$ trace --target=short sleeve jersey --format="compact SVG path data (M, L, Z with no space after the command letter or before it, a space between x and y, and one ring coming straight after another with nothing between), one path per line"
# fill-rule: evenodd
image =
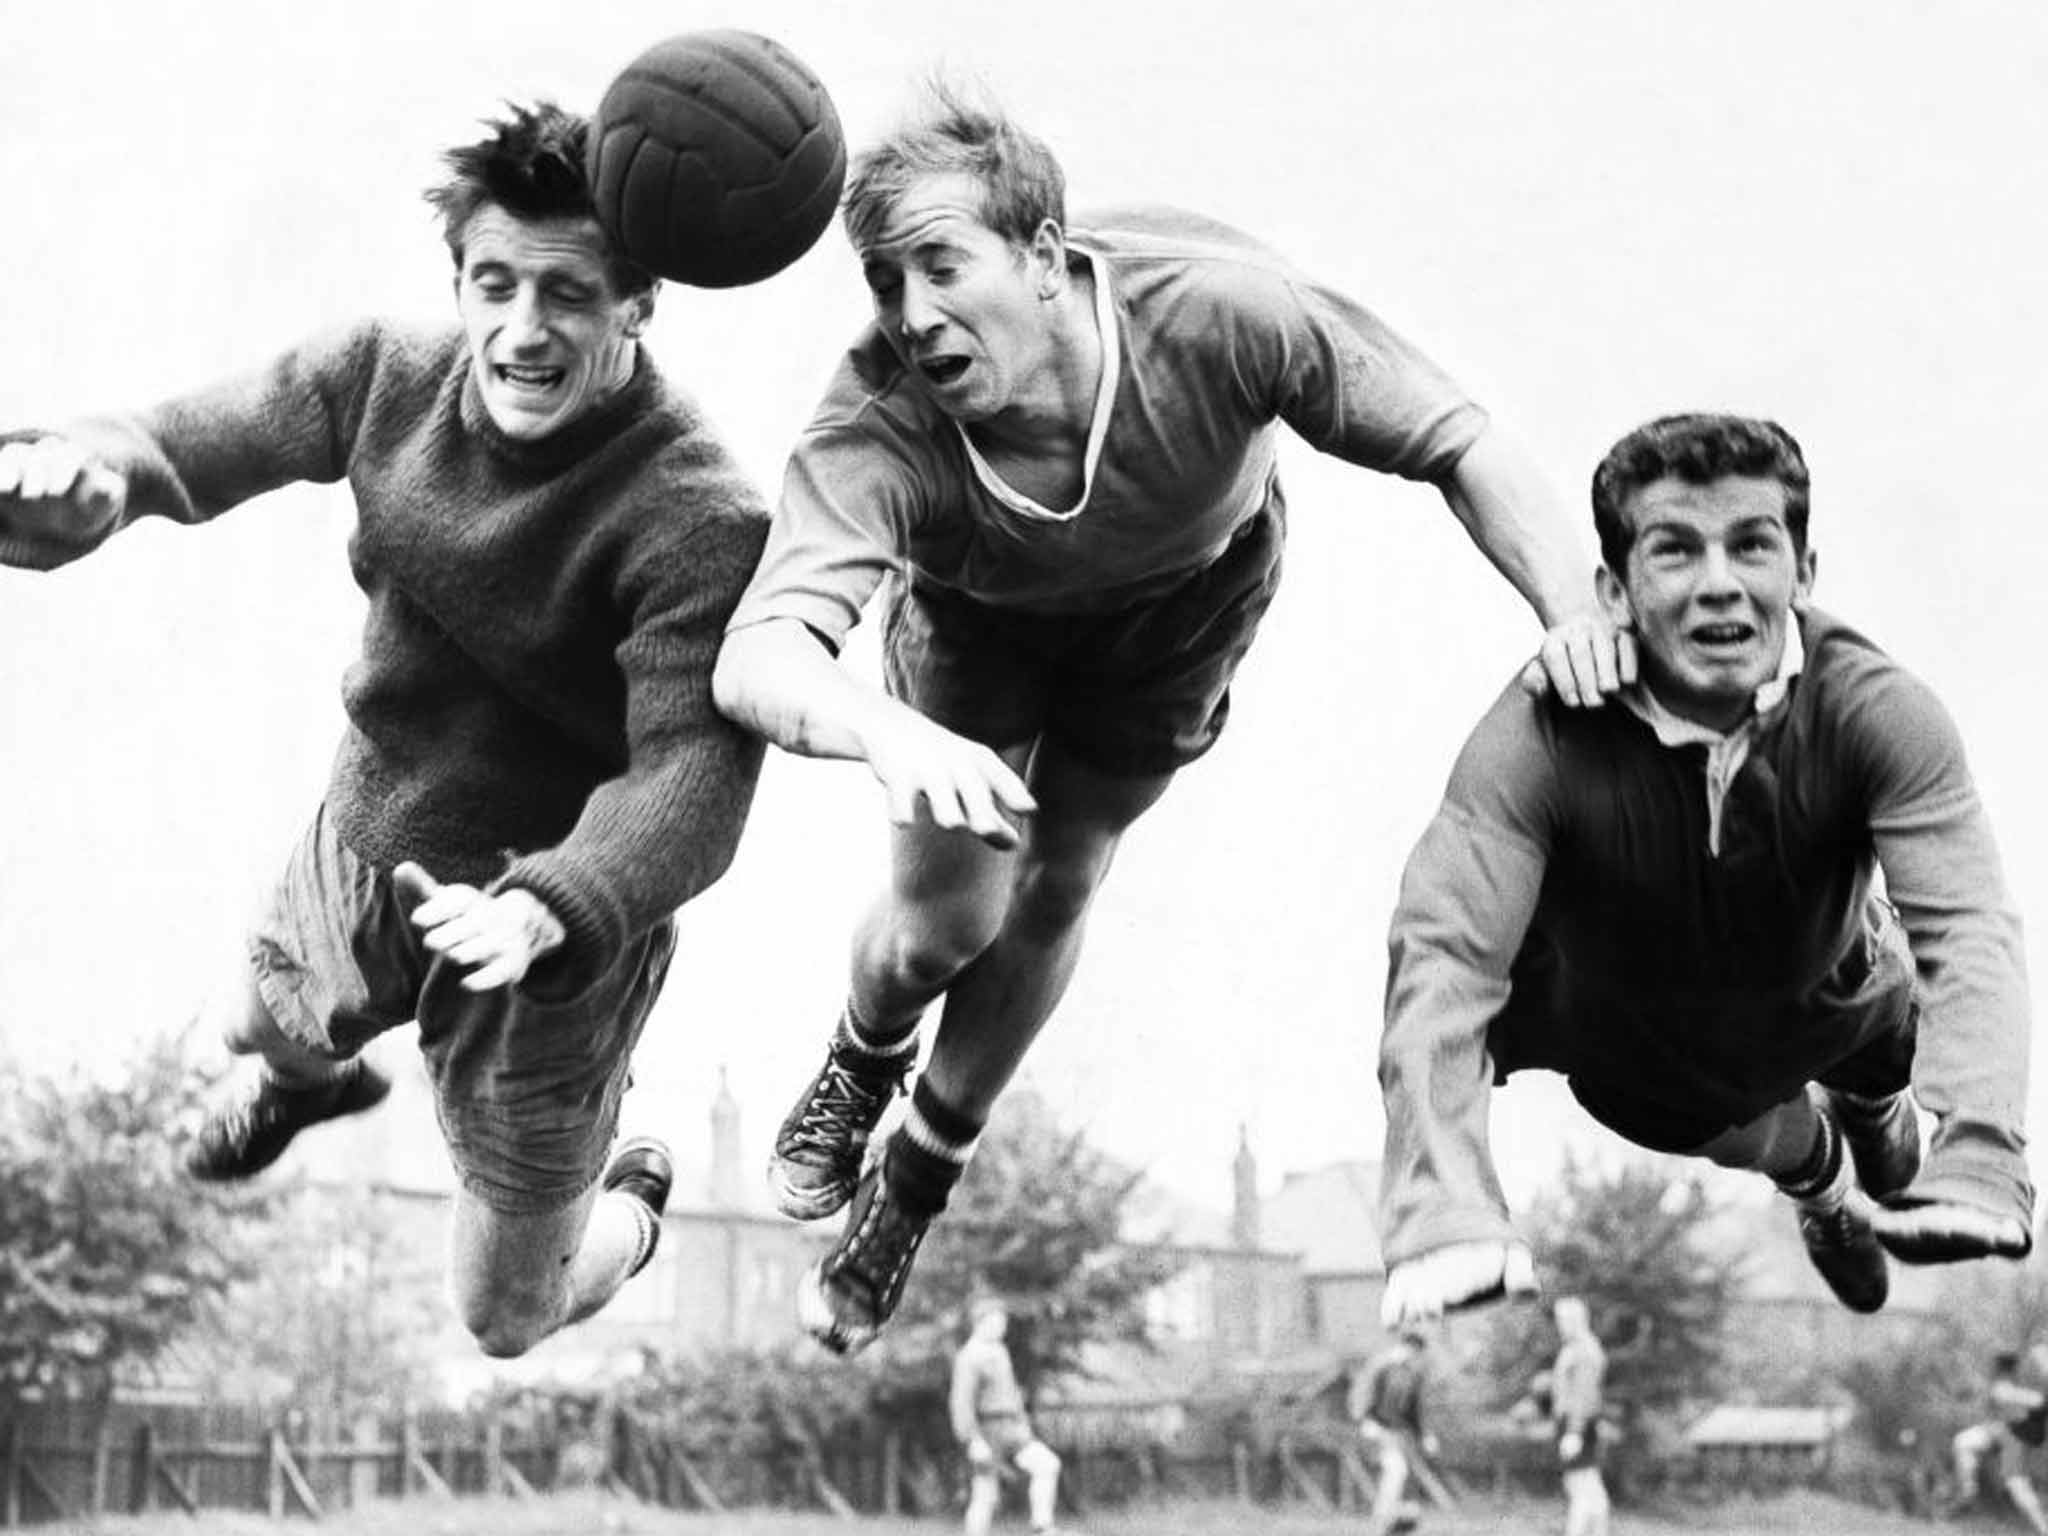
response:
M976 453L965 432L926 397L881 331L871 323L845 357L789 463L765 558L730 627L795 617L837 646L878 584L892 570L993 605L1054 613L1108 612L1164 587L1213 558L1245 521L1278 502L1277 437L1283 423L1314 447L1374 470L1419 480L1441 479L1485 428L1486 416L1436 365L1368 310L1305 276L1235 229L1172 209L1125 209L1078 221L1068 235L1071 257L1092 274L1105 363L1077 503L1043 508L1004 484Z

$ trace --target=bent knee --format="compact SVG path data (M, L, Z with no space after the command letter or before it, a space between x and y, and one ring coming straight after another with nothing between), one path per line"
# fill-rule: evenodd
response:
M552 1312L535 1307L521 1308L488 1306L466 1310L463 1322L482 1354L495 1359L513 1359L528 1353L554 1331L556 1319Z

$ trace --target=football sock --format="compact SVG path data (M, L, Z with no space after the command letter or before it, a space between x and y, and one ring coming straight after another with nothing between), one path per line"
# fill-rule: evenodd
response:
M1823 1113L1818 1116L1818 1130L1812 1151L1801 1167L1775 1180L1779 1188L1796 1202L1810 1207L1830 1208L1840 1203L1846 1196L1851 1185L1850 1171L1840 1132L1830 1114Z
M913 1088L910 1107L900 1129L891 1142L885 1172L892 1189L907 1206L932 1215L944 1209L951 1191L972 1155L982 1127L978 1121L943 1101L922 1077Z
M835 1042L872 1056L895 1057L917 1050L919 1017L914 1016L900 1032L893 1034L880 1034L862 1017L850 997L844 1007L835 1032Z

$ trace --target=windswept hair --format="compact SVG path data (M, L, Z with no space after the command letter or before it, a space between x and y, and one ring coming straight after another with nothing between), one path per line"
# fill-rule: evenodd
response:
M505 117L484 121L489 134L481 140L449 149L441 157L450 175L422 195L440 216L444 238L459 269L462 262L467 228L479 210L490 204L521 220L597 219L585 165L589 120L543 99L530 105L507 103ZM607 233L603 236L609 277L622 296L652 290L658 279L625 255Z
M1798 553L1806 550L1810 483L1808 469L1798 442L1783 427L1767 419L1712 413L1686 413L1661 417L1629 432L1608 451L1593 475L1591 492L1594 518L1603 561L1614 572L1622 571L1636 534L1622 506L1633 493L1668 476L1699 487L1728 476L1775 479L1784 487L1786 524Z
M1046 220L1065 226L1065 175L1047 144L1015 123L990 97L971 101L964 88L938 77L925 84L923 108L915 118L854 158L842 204L845 231L856 248L868 243L912 185L930 176L965 174L981 187L981 219L989 228L1014 244L1027 244Z

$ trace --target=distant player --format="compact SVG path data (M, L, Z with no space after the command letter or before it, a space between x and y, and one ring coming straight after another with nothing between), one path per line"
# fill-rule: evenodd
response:
M953 1362L949 1402L950 1423L969 1464L970 1490L964 1525L967 1536L987 1536L998 1508L1003 1478L1016 1475L1025 1477L1031 1529L1039 1533L1053 1532L1061 1460L1034 1435L1005 1338L1008 1324L1008 1310L998 1298L978 1297L970 1307L971 1332Z
M1486 1144L1490 1084L1525 1067L1558 1070L1593 1117L1637 1145L1761 1172L1793 1199L1810 1259L1844 1304L1868 1312L1887 1299L1886 1249L1914 1262L2025 1255L2031 1245L2032 1190L2023 1151L2030 1012L2019 923L1955 727L1930 691L1854 629L1808 605L1817 560L1808 542L1809 474L1798 444L1777 424L1733 416L1685 415L1654 421L1617 442L1592 479L1602 602L1637 634L1643 680L1606 711L1572 712L1510 686L1466 741L1441 807L1408 863L1393 924L1381 1071L1388 1120L1382 1204L1389 1318L1423 1317L1533 1283L1528 1249L1514 1235ZM1924 1161L1913 1091L1936 1123Z
M1953 1438L1952 1447L1960 1500L1965 1504L1979 1494L1984 1467L1991 1464L2012 1502L2037 1536L2048 1536L2048 1517L2025 1467L2025 1452L2048 1439L2048 1395L2020 1381L2022 1358L2015 1352L2002 1352L1995 1356L1985 1395L1987 1418L1963 1429Z
M1364 468L1430 483L1550 628L1541 653L1550 686L1571 702L1594 701L1633 668L1624 644L1594 609L1572 533L1548 489L1477 404L1382 320L1230 228L1174 209L1120 209L1067 223L1062 172L1045 145L1002 116L939 94L930 115L856 159L845 199L845 226L861 261L875 310L790 459L767 556L731 627L715 680L722 708L788 751L865 762L883 786L895 832L890 886L856 932L848 997L821 1071L780 1127L773 1155L777 1200L787 1215L816 1220L852 1205L840 1240L804 1282L803 1317L830 1348L861 1348L894 1312L917 1247L964 1168L995 1103L1065 990L1080 954L1085 915L1126 831L1219 736L1232 680L1279 582L1285 516L1276 467L1281 427ZM883 629L887 693L856 681L837 656L876 587L894 573ZM941 995L945 1008L903 1126L863 1178L868 1137L917 1058L920 1016ZM1332 696L1330 709L1367 711L1370 700Z
M257 371L137 414L10 434L0 450L0 561L39 570L79 558L145 515L196 524L289 483L348 481L358 510L350 563L368 601L361 652L343 684L348 721L325 796L247 940L248 961L206 1019L241 1060L189 1155L196 1178L243 1180L274 1162L301 1129L375 1106L390 1084L357 1053L380 1032L415 1021L459 1186L452 1209L452 1277L459 1313L486 1354L512 1356L600 1307L652 1255L673 1169L661 1143L637 1139L606 1164L632 1050L671 960L673 910L712 883L731 860L757 776L761 748L714 710L709 677L724 625L763 544L767 512L694 403L665 382L639 343L658 285L614 250L594 218L583 174L584 120L546 105L512 110L483 140L448 153L449 178L430 192L454 260L458 325L425 331L372 319L303 343Z
M1416 1508L1405 1496L1417 1458L1434 1455L1438 1446L1425 1424L1427 1335L1417 1328L1406 1327L1352 1379L1346 1409L1378 1471L1371 1516L1373 1536L1411 1529L1416 1524Z
M1567 1506L1565 1536L1608 1536L1610 1503L1600 1468L1601 1436L1606 1354L1592 1328L1587 1304L1579 1297L1561 1297L1552 1312L1562 1342L1550 1374L1551 1409L1557 1433L1557 1448Z

